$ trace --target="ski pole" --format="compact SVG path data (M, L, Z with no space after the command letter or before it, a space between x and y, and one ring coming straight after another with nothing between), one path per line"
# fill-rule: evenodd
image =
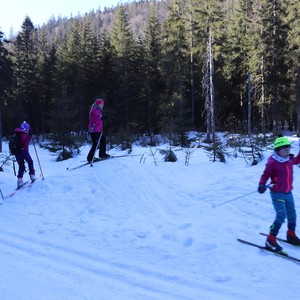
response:
M15 164L15 160L13 160L13 168L14 174L16 177L16 171Z
M93 156L90 166L93 167L94 157L95 159L95 154L99 147L101 138L103 133L103 131L102 131L97 142L97 145L94 153Z
M72 159L71 163L69 165L66 169L69 170L69 169L74 162L74 160L75 162L77 157L78 159L78 155L73 159ZM84 145L84 147L79 151L82 152L84 150L87 145L88 144Z
M0 187L0 191L2 199L4 199L4 197L1 189Z
M9 159L10 158L10 154L9 156L7 156L5 160L0 167L0 172L3 172L3 170L4 172L3 167Z
M218 207L231 202L235 201L239 199L255 193L257 192L257 190L252 192L251 192L241 196L228 200L216 205L213 205L213 207ZM274 186L274 184L270 184L265 186L267 187L265 188L270 188Z
M33 144L35 151L39 166L41 174L42 179L44 180L44 178L40 162L38 154L36 148L33 136L32 138Z

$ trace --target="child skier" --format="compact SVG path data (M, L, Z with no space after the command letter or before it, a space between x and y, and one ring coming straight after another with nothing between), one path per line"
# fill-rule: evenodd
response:
M290 153L291 143L286 137L277 137L274 143L274 153L269 157L264 171L259 182L258 192L261 194L266 191L266 184L269 178L271 179L270 188L270 192L272 201L276 214L275 220L271 226L269 234L266 241L266 247L267 247L275 251L282 251L282 247L277 242L276 237L287 216L288 223L287 226L288 229L287 234L287 241L292 244L300 245L300 239L295 235L296 221L296 213L292 191L293 171L293 165L300 164L300 151L296 157Z
M25 171L25 161L27 162L29 170L29 175L31 180L35 180L35 172L34 168L33 161L29 153L29 148L28 146L31 139L30 125L25 121L21 123L20 127L15 129L16 133L20 134L20 138L19 140L20 146L20 150L16 152L15 156L18 164L19 165L17 186L19 187L23 185L23 175Z

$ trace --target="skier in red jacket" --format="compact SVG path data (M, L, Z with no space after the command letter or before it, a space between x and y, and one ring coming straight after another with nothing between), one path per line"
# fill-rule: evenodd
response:
M270 186L270 192L273 204L276 214L275 220L274 221L270 228L270 232L266 241L266 247L276 251L282 251L282 247L277 242L276 237L280 229L286 218L288 221L287 242L297 245L300 245L300 239L295 235L296 221L296 211L292 192L293 186L292 187L293 177L293 165L296 165L300 163L300 151L296 157L290 154L291 142L285 137L278 137L274 143L274 153L269 157L264 171L259 182L258 192L261 194L266 191L266 184L269 178L271 179Z

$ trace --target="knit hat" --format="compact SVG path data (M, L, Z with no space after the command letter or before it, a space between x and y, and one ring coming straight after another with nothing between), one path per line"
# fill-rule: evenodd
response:
M104 100L102 99L98 99L95 101L95 105L104 105Z
M23 121L20 126L20 129L24 131L28 131L31 127L30 127L29 123L28 123L25 121Z
M289 140L285 137L280 137L276 138L276 139L274 143L274 150L277 151L278 151L285 148L290 148L291 146L291 144Z

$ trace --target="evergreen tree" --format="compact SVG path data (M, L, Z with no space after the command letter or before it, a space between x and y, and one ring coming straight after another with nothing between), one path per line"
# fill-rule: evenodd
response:
M253 16L253 0L244 0L240 1L235 13L229 23L226 35L226 41L224 45L224 49L222 54L224 61L222 65L222 72L226 80L227 86L227 99L226 103L223 107L223 114L227 116L227 121L224 123L229 125L227 126L232 126L232 119L229 118L233 115L235 120L235 128L228 128L235 131L242 129L240 125L243 125L247 119L248 105L247 88L249 69L250 42L251 40L251 23Z
M37 104L38 102L38 106L36 106L35 110L37 114L38 122L37 133L45 134L45 132L49 132L49 127L47 126L47 122L49 119L49 111L51 110L54 97L55 87L56 81L57 61L56 50L57 50L55 45L49 45L48 43L46 31L43 30L39 32L38 39L39 43L38 44L37 67L38 83L38 92L39 94Z
M82 99L80 99L80 117L81 123L80 128L81 132L87 129L88 119L88 115L90 107L93 102L98 95L99 76L98 75L100 68L98 60L99 47L100 45L97 39L94 31L89 20L85 20L83 24L82 28L80 32L80 48L81 56L80 63L81 75L82 95Z
M147 130L151 139L153 134L158 132L158 123L159 117L158 112L160 96L163 90L161 82L162 82L161 68L162 52L162 40L161 27L157 18L155 12L154 8L152 7L147 23L145 34L145 76L145 90L147 102Z
M205 58L206 60L207 43L208 39L207 30L206 13L204 8L205 2L197 0L189 0L189 4L187 12L188 16L186 17L187 21L187 30L189 39L188 44L188 49L190 57L190 86L189 90L191 102L190 106L191 108L191 120L192 128L196 127L203 131L205 122L203 116L204 100L203 91L201 85L202 80L203 76L204 67L206 63Z
M110 41L109 37L108 32L105 31L101 33L98 51L97 54L97 71L96 75L97 87L97 97L105 98L105 114L107 115L106 119L104 123L105 128L104 129L106 132L111 131L116 132L118 129L118 122L116 114L117 112L115 99L119 96L117 86L117 73L115 61L116 54L114 49Z
M72 130L82 132L87 129L87 123L88 113L91 102L95 96L96 92L96 81L95 83L96 66L95 62L97 57L97 43L94 35L88 24L81 25L78 19L74 19L72 24L71 33L66 41L58 50L58 80L60 84L60 90L56 97L56 101L59 103L72 103L73 108L77 113L72 121L73 126Z
M74 19L72 25L68 38L63 42L57 50L57 64L55 75L55 91L52 105L47 123L51 132L51 137L55 144L62 148L62 155L64 156L67 151L73 144L73 137L74 132L78 132L83 121L80 117L79 111L82 106L83 84L81 80L82 76L81 59L81 43L79 23L77 19Z
M270 120L269 127L275 132L280 131L285 121L289 119L290 111L290 105L287 99L289 99L289 83L287 75L288 74L286 57L288 53L287 33L289 28L285 20L287 12L287 1L271 0L266 0L262 2L261 12L262 32L261 42L264 50L263 57L264 74L266 94L266 101L269 105Z
M7 96L9 93L10 88L13 82L13 66L11 58L11 54L7 49L5 45L9 42L7 40L3 39L3 32L0 31L0 152L2 152L2 148L3 126L3 113L6 95ZM8 116L8 114L5 115Z
M291 128L293 123L296 124L296 128L299 136L300 132L300 17L300 2L296 0L290 0L288 7L288 16L287 21L289 25L290 29L288 34L289 50L290 50L288 59L289 65L289 77L291 81L291 101L297 105L295 110L296 114L296 119L294 123L293 116L293 111L291 117L290 126Z
M186 14L186 3L178 0L174 0L171 7L169 16L164 26L165 30L163 49L164 49L163 68L163 75L165 76L166 84L166 88L165 99L162 108L168 114L165 114L165 121L163 126L174 132L180 132L182 138L184 133L187 129L188 123L186 112L186 107L188 104L186 94L186 84L189 60L188 52L188 48L186 36L186 25L184 17Z
M115 63L114 67L116 71L115 85L116 91L114 95L117 123L119 128L123 130L129 130L130 114L134 108L132 105L132 98L135 94L134 86L132 85L131 76L133 75L132 70L132 63L134 44L133 36L129 26L128 17L126 13L124 5L118 5L116 12L115 19L111 30L110 41L116 55L114 63Z
M16 101L15 105L17 113L16 117L20 123L23 119L28 118L28 122L30 123L34 131L37 127L38 119L35 110L38 105L38 96L37 73L37 50L36 31L30 18L27 16L24 21L21 28L22 29L17 36L14 42L14 50L15 56L14 56L16 83Z
M129 113L129 119L130 131L135 134L142 132L147 132L148 127L147 120L147 101L145 89L146 75L146 48L144 38L138 37L134 45L133 51L134 55L132 56L131 63L131 77L130 75L131 86L134 91L134 95L131 96L131 103L130 105L132 108Z

